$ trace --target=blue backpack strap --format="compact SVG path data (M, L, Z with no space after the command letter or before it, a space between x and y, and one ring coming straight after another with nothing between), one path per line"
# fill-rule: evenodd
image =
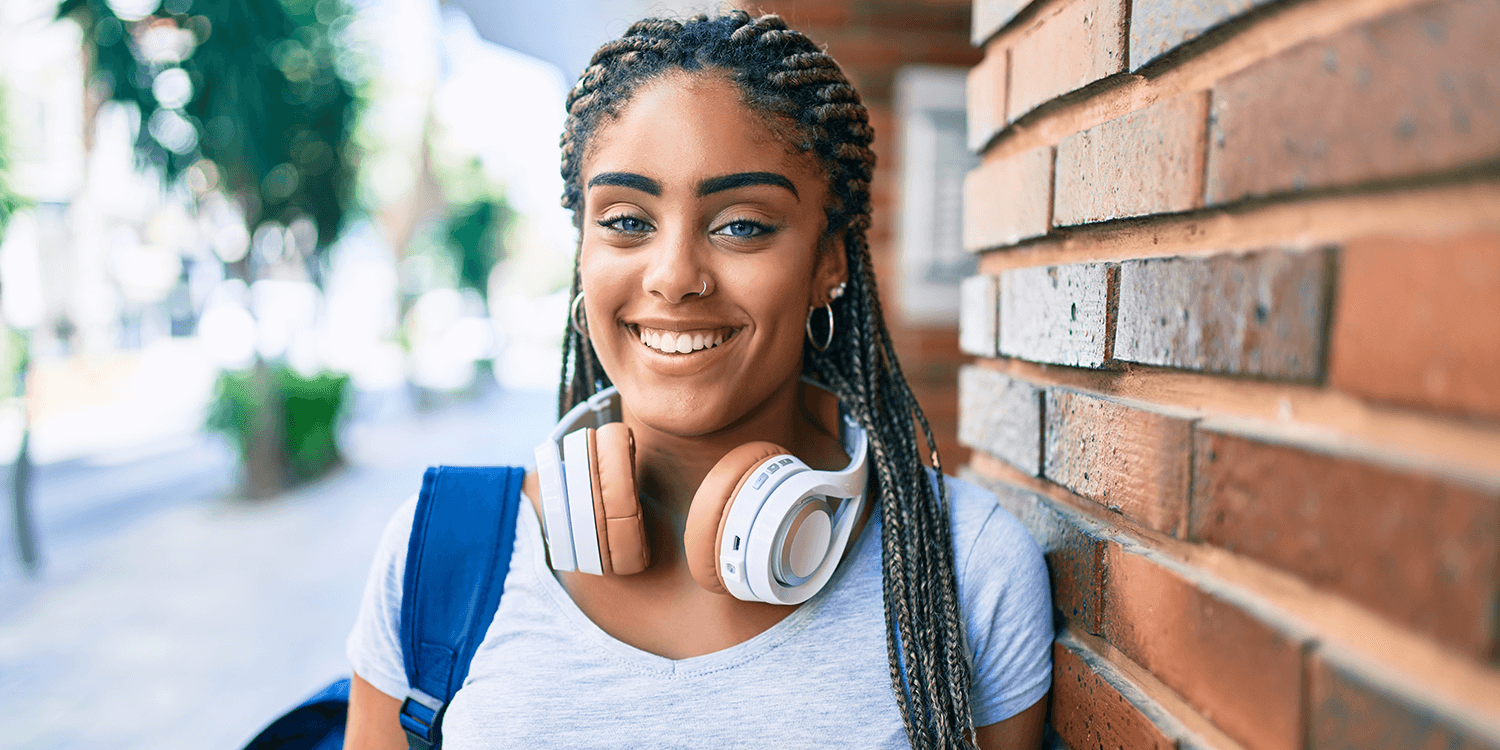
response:
M486 634L501 597L512 554L524 470L517 467L436 467L427 469L413 520L404 579L400 637L410 693L401 706L400 720L412 750L427 750L439 746L441 715L465 679L473 655Z

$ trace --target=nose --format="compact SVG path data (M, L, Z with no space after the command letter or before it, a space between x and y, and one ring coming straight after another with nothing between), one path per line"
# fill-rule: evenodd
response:
M709 250L706 239L699 237L689 229L676 228L661 232L658 240L647 254L647 266L642 280L645 291L674 304L682 302L688 295L700 294L700 290L706 288L706 274L702 264L703 253Z

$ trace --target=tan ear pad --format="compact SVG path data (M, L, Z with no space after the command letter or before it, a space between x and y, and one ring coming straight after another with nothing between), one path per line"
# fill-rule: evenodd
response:
M635 452L632 432L624 423L608 423L595 430L593 443L596 492L603 504L596 502L596 518L602 518L601 556L605 568L618 575L629 575L644 571L650 561L635 473Z
M726 454L707 475L697 491L691 505L684 534L686 559L692 576L703 588L716 593L728 593L723 584L718 567L718 551L722 542L723 526L731 500L761 463L774 456L790 453L783 448L770 442L754 441L740 446Z

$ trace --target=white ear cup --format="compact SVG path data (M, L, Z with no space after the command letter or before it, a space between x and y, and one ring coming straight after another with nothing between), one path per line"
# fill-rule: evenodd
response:
M796 605L812 597L828 582L842 557L863 504L864 473L860 472L857 492L851 492L843 473L815 471L794 456L782 455L766 460L732 500L725 518L719 549L719 574L728 592L742 600ZM835 512L828 497L847 498ZM856 461L863 469L863 450Z
M563 469L567 494L571 536L575 552L578 571L598 575L603 573L593 498L591 456L586 430L577 430L566 435L563 439L564 464Z
M537 472L541 494L541 503L550 565L554 571L572 571L576 569L575 549L570 524L567 490L564 481L561 452L557 443L550 440L537 446L534 452L537 460Z

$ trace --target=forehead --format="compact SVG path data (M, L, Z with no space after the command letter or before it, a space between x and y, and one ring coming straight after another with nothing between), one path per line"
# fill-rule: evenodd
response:
M781 173L799 185L799 193L810 195L826 181L826 175L815 155L795 150L788 141L795 129L791 123L781 123L746 106L738 86L721 74L673 72L652 81L638 89L616 116L603 118L588 147L582 168L584 184L594 173L624 171L644 175L669 185L679 180L696 184L703 177L753 171Z

